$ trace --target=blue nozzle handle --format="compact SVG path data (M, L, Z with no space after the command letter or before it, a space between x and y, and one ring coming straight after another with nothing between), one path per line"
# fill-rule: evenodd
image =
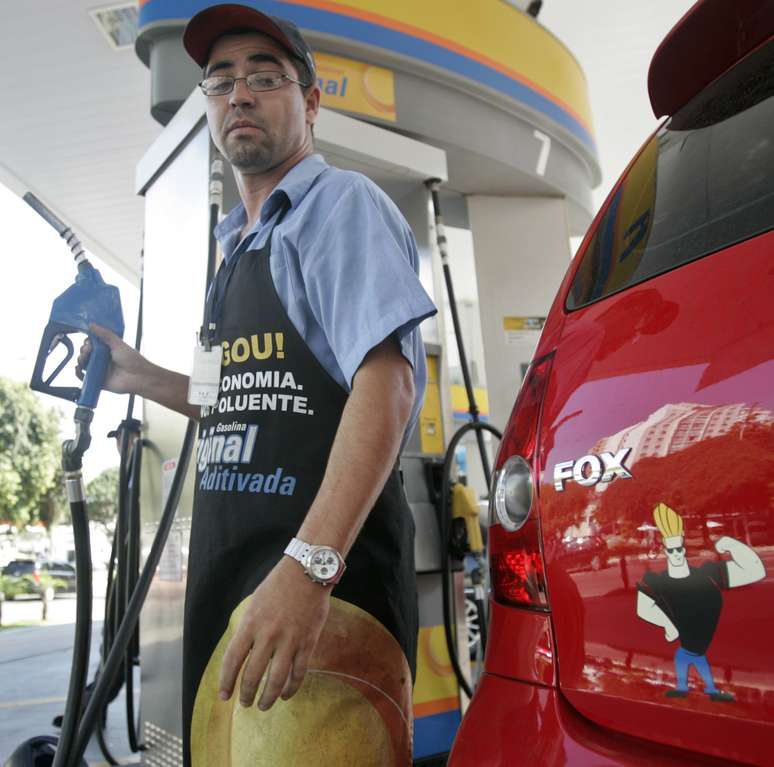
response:
M92 349L86 369L80 395L77 404L84 407L95 408L106 377L111 358L109 348L96 336L88 334L92 345Z
M124 325L118 288L105 284L99 272L86 260L80 264L75 283L54 301L49 321L44 332L30 385L32 389L65 399L77 402L80 407L95 408L110 364L110 351L103 341L89 331L91 324L97 324L110 330L120 337L124 335ZM92 352L86 369L82 388L54 386L54 382L66 363L73 357L73 344L65 337L73 333L88 333L92 346ZM63 342L69 351L66 359L49 375L44 379L45 364L53 350Z

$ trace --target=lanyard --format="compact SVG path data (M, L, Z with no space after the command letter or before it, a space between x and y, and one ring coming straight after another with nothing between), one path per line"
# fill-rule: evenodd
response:
M217 325L220 320L225 296L231 279L242 254L251 248L241 246L248 240L246 238L234 253L229 261L222 261L210 289L206 303L205 318L200 340L209 349L215 336ZM287 199L279 210L279 214L268 235L264 247L270 250L272 237L275 229L280 223L289 209L289 202Z
M224 260L219 267L210 289L206 305L204 326L201 340L208 349L210 347L214 338L217 325L221 315L223 301L228 285L237 265L241 252L237 251L228 262Z

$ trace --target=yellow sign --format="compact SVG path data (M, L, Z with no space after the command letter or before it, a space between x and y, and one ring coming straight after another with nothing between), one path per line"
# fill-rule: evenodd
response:
M394 75L390 70L349 59L317 52L315 59L321 95L322 106L368 116L391 122L396 122Z
M541 331L545 322L545 317L503 317L504 330L508 331Z
M506 343L510 345L518 345L525 342L532 343L536 343L545 323L545 317L520 317L511 316L503 318L503 326L505 331Z
M468 400L466 388L463 385L451 384L451 396L453 413L455 418L464 417L468 417L469 409L470 405ZM487 389L480 387L474 387L474 395L480 415L484 418L488 417L489 413L489 408L488 393Z
M459 709L459 695L457 683L450 660L445 639L444 627L439 625L430 627L421 627L419 631L417 653L417 669L413 695L414 715L416 719L453 710Z
M440 393L440 382L438 366L438 357L428 354L426 358L427 362L427 383L424 403L420 415L419 423L421 447L421 452L442 455L445 449L443 432Z

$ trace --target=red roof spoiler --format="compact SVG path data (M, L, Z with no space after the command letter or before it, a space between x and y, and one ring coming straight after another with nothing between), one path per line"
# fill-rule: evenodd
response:
M648 86L651 104L656 117L671 116L707 85L722 74L748 53L774 35L774 0L699 0L672 29L657 49L651 62L648 77Z

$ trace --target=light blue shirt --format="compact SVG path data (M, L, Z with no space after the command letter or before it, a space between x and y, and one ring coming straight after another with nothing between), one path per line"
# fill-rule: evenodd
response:
M348 392L353 378L367 353L393 333L399 338L403 355L413 367L415 399L403 445L412 431L422 405L427 378L424 348L417 325L437 310L418 279L418 255L414 236L400 211L385 193L364 175L329 166L320 155L310 155L293 167L273 190L261 208L259 220L240 243L240 234L248 218L241 202L214 228L227 263L238 253L262 248L286 200L291 206L273 233L270 266L275 288L289 318L322 366Z

